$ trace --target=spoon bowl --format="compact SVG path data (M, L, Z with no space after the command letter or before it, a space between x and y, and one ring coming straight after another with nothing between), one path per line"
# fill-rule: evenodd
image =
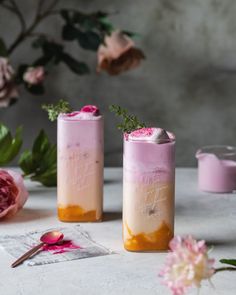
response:
M40 241L43 243L48 244L50 245L55 244L61 241L64 237L64 236L61 232L57 231L51 231L46 233L41 236Z

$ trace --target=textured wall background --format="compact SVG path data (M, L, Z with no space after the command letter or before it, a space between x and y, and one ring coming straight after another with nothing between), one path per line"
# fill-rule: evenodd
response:
M139 47L143 49L147 58L140 68L117 77L110 77L105 74L97 75L95 72L96 58L94 54L77 50L78 46L71 45L70 49L77 58L87 60L92 69L92 75L82 77L74 75L63 65L54 69L46 83L47 93L42 97L32 96L22 91L20 101L9 109L0 109L0 120L13 129L20 124L24 125L25 148L31 146L33 140L40 129L44 128L54 141L56 137L56 125L49 122L46 115L40 108L42 102L53 102L61 98L67 97L75 109L86 103L98 104L106 117L105 134L105 153L106 165L113 166L122 164L122 146L121 135L115 128L115 118L108 112L108 104L115 103L127 108L149 124L166 128L176 133L177 139L177 166L190 166L195 165L194 155L197 147L208 144L236 144L236 97L236 0L149 0L145 1L105 0L94 1L78 0L62 1L62 5L81 8L85 11L92 11L97 9L121 12L112 16L112 20L119 27L139 32L141 36L137 41ZM11 43L18 29L18 25L5 10L0 9L0 34ZM30 49L29 42L17 50L11 58L13 65L23 61L29 62L39 53ZM46 30L56 38L60 39L60 33L57 29L60 20L56 17L49 19L40 27L40 31ZM20 4L29 22L33 15L34 1L24 0Z

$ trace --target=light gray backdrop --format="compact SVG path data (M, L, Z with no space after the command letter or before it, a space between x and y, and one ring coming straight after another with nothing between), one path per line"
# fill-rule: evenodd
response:
M95 73L96 59L95 54L78 50L78 46L74 44L68 47L75 57L86 60L92 69L91 75L81 77L73 74L63 65L56 67L47 79L46 85L47 91L45 95L40 97L30 95L24 91L21 92L20 102L10 108L0 110L0 119L14 130L19 124L24 124L24 147L30 147L34 138L41 128L45 129L52 139L56 140L56 125L47 121L47 115L39 108L42 102L54 102L61 98L67 98L75 109L90 103L98 105L105 115L105 164L111 166L122 165L122 138L120 132L116 130L116 120L108 110L109 104L115 103L127 108L150 125L163 127L174 132L177 138L177 166L192 166L196 164L194 154L198 147L208 144L236 144L236 114L235 110L236 104L236 0L140 0L132 1L118 0L63 1L61 6L77 7L89 12L98 9L113 12L120 12L111 17L112 21L120 28L138 32L142 35L137 40L138 46L143 49L147 57L139 69L115 77L111 77L104 73L99 75ZM0 35L4 36L8 42L12 41L19 27L18 23L5 10L0 9ZM39 53L30 48L30 42L27 42L12 55L11 60L13 65L26 61L30 63ZM60 19L53 17L45 22L39 29L53 35L56 39L60 39L59 27ZM21 0L20 4L28 21L32 20L35 1Z

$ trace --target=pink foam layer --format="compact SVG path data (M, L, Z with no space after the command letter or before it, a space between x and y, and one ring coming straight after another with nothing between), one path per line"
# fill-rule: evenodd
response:
M124 138L124 153L123 160L124 172L124 176L125 180L139 182L148 184L152 182L170 182L174 181L175 175L175 143L174 141L161 144L157 144L148 142L136 142L128 141Z
M58 121L58 141L57 139L59 149L66 149L72 147L77 147L79 146L81 150L84 150L94 148L103 149L103 119L100 115L97 120L77 120L73 121L69 120L65 120L59 116Z

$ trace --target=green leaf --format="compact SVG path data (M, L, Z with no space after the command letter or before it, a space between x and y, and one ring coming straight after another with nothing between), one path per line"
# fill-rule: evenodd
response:
M25 88L31 93L35 95L40 95L44 94L45 91L44 88L43 84L33 85L29 85L25 83Z
M46 186L56 186L57 180L57 149L55 144L51 144L48 137L44 131L45 130L41 130L39 134L36 138L33 144L32 151L28 150L24 151L21 155L19 162L19 164L24 173L24 176L28 176L31 180L39 182Z
M106 17L103 17L99 19L100 25L101 30L105 32L106 34L110 35L111 33L114 29L113 25L110 23Z
M145 123L139 121L137 117L127 113L129 112L125 109L122 109L120 106L116 105L110 105L109 108L110 111L115 113L115 115L120 117L123 118L123 122L117 125L118 129L123 131L125 133L129 133L137 129L141 128L146 127Z
M220 261L221 263L231 265L236 267L236 259L221 259Z
M90 72L88 66L83 62L78 61L71 56L66 53L65 52L62 56L62 59L65 64L75 73L79 75L89 74L88 73Z
M43 53L43 55L32 64L37 65L45 65L50 62L53 61L54 64L58 64L60 62L62 53L63 54L64 49L62 45L52 41L47 40L45 37L38 37L32 44L33 48L41 48Z
M30 150L25 150L21 155L19 161L21 164L21 169L24 171L25 175L30 175L28 174L34 173L32 172L36 169L35 168L34 166L33 168L32 155Z
M62 37L63 39L68 41L72 41L76 39L77 39L78 32L76 28L72 25L71 24L67 24L63 26L62 33Z
M18 154L22 144L22 128L18 127L16 131L15 137L12 137L12 135L10 131L5 125L1 124L0 125L0 165L5 165L12 161L17 155Z
M72 111L72 109L68 101L62 100L62 99L56 104L46 104L42 105L42 109L48 112L48 116L50 121L55 121L60 113L67 113ZM35 143L35 148L37 147L37 143Z
M138 34L139 33L124 30L123 29L122 33L132 38L135 37L141 36Z
M62 17L66 22L70 22L70 14L68 10L64 9L63 8L60 12L60 14Z
M7 49L3 39L1 37L0 39L0 56L5 57L9 56L8 55Z
M87 50L97 51L97 50L99 46L102 41L99 35L96 33L92 31L88 31L84 32L77 30L77 35L78 41L81 47Z
M24 64L20 64L22 65L19 65L17 72L15 81L16 81L17 84L20 84L24 82L23 80L23 76L25 72L29 66L30 65Z

